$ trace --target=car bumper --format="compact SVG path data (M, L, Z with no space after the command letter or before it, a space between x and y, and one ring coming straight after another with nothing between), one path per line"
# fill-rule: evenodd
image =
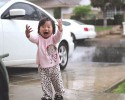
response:
M89 32L91 33L86 33L78 34L76 35L76 39L84 39L91 38L95 38L96 36L96 32Z

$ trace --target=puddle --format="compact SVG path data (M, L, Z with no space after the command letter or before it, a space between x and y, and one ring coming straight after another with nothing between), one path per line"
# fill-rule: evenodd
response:
M112 47L108 46L110 47L106 47L90 46L85 46L87 47L83 46L79 46L81 47L76 47L72 56L69 61L70 62L97 62L112 63L125 63L125 48L121 47Z

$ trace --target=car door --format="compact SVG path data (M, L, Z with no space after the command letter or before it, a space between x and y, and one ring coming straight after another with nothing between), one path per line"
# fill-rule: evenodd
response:
M2 29L1 18L0 20L0 55L3 54L3 34Z
M25 33L25 28L26 24L30 25L33 29L32 35L33 34L37 34L37 28L39 19L40 19L38 14L36 10L32 5L21 2L17 3L16 3L11 6L3 13L2 20L3 29L4 45L4 53L9 53L9 57L6 58L6 64L9 65L13 65L17 64L18 65L20 64L33 63L35 62L37 47L36 49L36 45L33 44L26 38ZM8 18L10 9L24 9L26 11L26 15L21 17L14 17L10 19Z

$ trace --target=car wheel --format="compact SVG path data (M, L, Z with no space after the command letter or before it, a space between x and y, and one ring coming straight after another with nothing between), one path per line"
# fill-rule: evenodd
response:
M74 34L72 33L71 32L71 36L72 38L74 43L76 43L76 38Z
M2 65L0 63L0 100L9 100L9 90L8 83L5 71L4 70Z
M59 45L58 51L59 53L60 61L61 59L60 68L62 70L64 70L67 64L68 60L68 46L66 42L61 42Z

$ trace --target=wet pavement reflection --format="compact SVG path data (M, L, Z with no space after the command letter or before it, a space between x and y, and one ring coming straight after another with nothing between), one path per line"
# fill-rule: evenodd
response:
M84 62L98 62L113 63L125 63L125 48L119 47L100 47L92 46L94 47L90 46L92 47L76 47L76 50L75 50L73 55L71 59L69 60L71 61L75 61L75 62L79 61Z
M72 61L77 62L79 61L84 62L97 62L112 63L125 63L125 41L121 40L123 41L119 41L119 43L115 43L118 45L116 46L114 42L114 44L106 43L101 44L100 42L100 44L96 43L96 44L90 41L89 42L87 41L88 42L83 41L85 42L77 42L75 49L75 50L71 59L70 58L71 63Z

